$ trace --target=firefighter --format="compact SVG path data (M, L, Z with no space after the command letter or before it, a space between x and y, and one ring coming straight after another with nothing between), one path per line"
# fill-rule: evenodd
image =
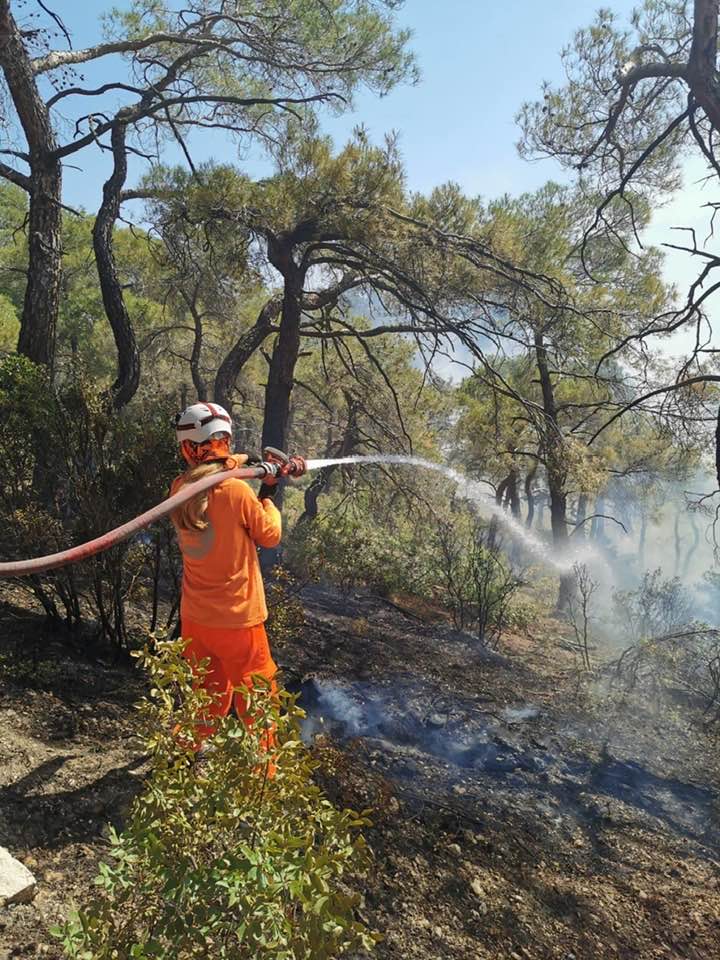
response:
M260 464L266 469L260 500L245 481L232 477L181 505L172 515L183 559L183 574L180 613L182 637L188 641L184 656L192 663L209 660L204 686L215 697L205 722L198 730L198 748L213 732L213 718L227 715L232 707L249 726L252 722L244 696L236 690L242 687L252 689L254 675L267 680L272 693L276 692L275 676L277 668L271 654L264 624L268 615L257 547L277 547L281 538L281 515L271 499L279 477L291 471L298 477L305 471L305 461L273 451L274 456ZM176 435L187 469L172 484L172 492L210 474L244 465L249 457L231 454L232 422L226 410L215 403L194 403L176 418Z

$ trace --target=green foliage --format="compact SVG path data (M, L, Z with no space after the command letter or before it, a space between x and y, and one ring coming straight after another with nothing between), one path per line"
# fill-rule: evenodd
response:
M451 612L456 629L474 629L480 644L497 647L503 629L512 623L511 604L523 581L515 573L502 552L496 524L492 522L487 526L474 517L458 511L449 524L444 517L435 517L429 531L430 545L434 561L435 595Z
M599 8L593 23L577 32L562 53L564 86L544 86L542 99L524 105L518 118L522 129L521 152L528 157L554 155L560 163L576 170L581 167L586 185L597 184L604 188L638 164L631 182L635 189L666 192L679 186L679 161L691 140L681 127L663 140L660 136L687 107L687 60L692 37L692 21L688 3L663 0L644 0L633 11L627 27L610 8ZM632 84L630 96L621 96L627 74L633 67L658 60L666 69ZM612 135L608 137L608 116L613 118ZM661 141L655 149L647 149L657 141Z
M160 960L210 956L232 960L324 960L354 948L370 949L377 938L352 916L360 898L347 886L368 863L368 851L359 830L368 824L367 814L336 810L313 782L312 774L317 765L299 738L298 718L302 713L287 694L282 695L282 709L263 688L252 694L253 728L234 718L224 720L212 740L213 750L198 761L192 746L196 724L211 698L193 682L190 669L181 656L183 642L158 641L139 655L152 680L150 694L140 705L144 739L152 766L143 792L134 803L124 832L111 835L111 862L100 865L97 898L77 912L59 933L68 957L86 960ZM274 776L268 776L268 758L258 733L275 727Z
M299 576L330 581L345 590L363 586L385 595L394 593L412 595L448 610L457 629L473 629L481 643L496 644L502 629L513 621L512 602L521 582L502 555L498 537L464 507L428 510L423 516L383 516L369 510L361 497L352 512L332 513L318 519L298 524L286 542L285 561Z
M9 298L4 294L0 292L0 353L10 352L14 350L17 342L20 325L17 309Z
M298 524L287 539L284 554L289 567L298 575L314 580L326 579L347 591L358 586L364 586L383 594L421 588L421 576L414 576L408 550L411 541L409 530L391 529L359 512L351 514L339 515L331 513L312 522Z

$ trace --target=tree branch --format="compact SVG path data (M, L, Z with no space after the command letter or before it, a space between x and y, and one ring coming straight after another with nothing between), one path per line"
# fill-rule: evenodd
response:
M673 384L658 388L637 398L620 409L593 434L588 441L589 447L602 432L620 417L632 409L640 405L646 401L660 395L676 391L695 384L715 382L720 383L720 375L707 374L690 378Z
M1 161L0 162L0 176L20 187L28 193L32 192L31 178L18 171Z

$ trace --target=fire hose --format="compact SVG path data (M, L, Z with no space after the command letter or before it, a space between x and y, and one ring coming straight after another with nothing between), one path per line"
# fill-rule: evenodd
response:
M122 525L90 541L62 551L44 556L26 560L4 562L0 563L0 578L27 576L41 573L88 558L119 543L171 513L186 501L211 488L222 481L233 478L244 479L264 479L268 474L268 470L261 465L236 468L216 473L190 484L185 485L182 489L159 504ZM294 472L291 465L285 464L278 473L285 476Z

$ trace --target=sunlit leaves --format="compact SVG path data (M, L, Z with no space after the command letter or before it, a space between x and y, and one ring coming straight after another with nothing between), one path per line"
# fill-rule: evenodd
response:
M254 730L235 719L224 721L213 740L214 751L198 763L194 753L195 727L210 699L202 688L193 688L189 667L179 656L184 642L157 641L141 655L154 687L140 708L151 770L145 790L136 801L124 832L111 835L111 862L100 867L97 898L81 908L61 932L68 956L97 958L116 955L148 958L217 956L229 960L300 960L336 957L344 948L370 946L375 937L353 916L359 899L347 888L345 875L355 873L367 862L366 849L357 831L368 823L366 814L338 810L323 797L311 776L316 764L299 739L293 698L283 697L282 709L258 686L252 701ZM278 744L272 759L278 768L273 778L267 775L268 756L258 734L265 726L274 728Z

